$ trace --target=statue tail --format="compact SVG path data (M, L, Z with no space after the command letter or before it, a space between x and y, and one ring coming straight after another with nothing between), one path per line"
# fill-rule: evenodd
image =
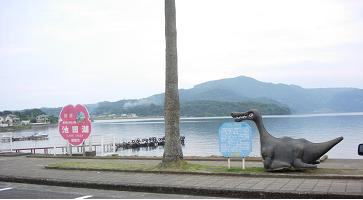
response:
M326 142L318 143L311 143L306 146L308 148L304 149L304 153L303 160L308 163L311 163L316 161L317 160L326 153L337 144L343 140L343 137L339 137L332 140Z

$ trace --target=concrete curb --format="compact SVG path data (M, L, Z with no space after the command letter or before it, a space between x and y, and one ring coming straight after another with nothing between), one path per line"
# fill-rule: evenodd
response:
M22 156L31 155L31 153L21 153L7 152L3 152L5 153L0 153L0 157L13 157Z
M349 194L329 193L293 192L287 192L281 191L277 192L258 190L247 190L225 189L198 187L167 186L157 185L135 184L115 184L95 182L87 182L53 179L35 178L12 176L0 176L0 181L11 182L25 183L56 186L85 188L98 189L113 190L132 191L145 192L158 193L181 194L212 196L226 197L233 198L290 198L288 199L297 198L314 198L318 199L323 198L339 198L354 199L352 198L362 199L363 195L359 194Z
M168 171L151 171L133 170L101 169L90 169L70 168L66 168L52 167L46 166L45 169L62 170L67 170L90 171L95 171L118 172L141 173L165 174L169 174L190 175L194 175L217 176L236 176L243 177L276 178L292 178L315 179L344 179L363 180L363 176L361 175L310 175L288 174L275 174L277 173L269 174L265 173L265 174L248 173L244 174L230 173L218 173L196 172L190 172Z
M111 159L132 160L162 160L162 157L155 157L137 156L139 157L131 156L97 156L93 157L73 156L68 156L60 155L62 156L42 155L36 155L32 154L34 155L29 155L26 157L33 158L51 158L72 159ZM189 161L227 161L227 159L223 157L184 157L184 160ZM262 161L261 157L248 157L247 156L246 161L256 162L260 162ZM241 159L237 158L231 158L231 161L241 161Z

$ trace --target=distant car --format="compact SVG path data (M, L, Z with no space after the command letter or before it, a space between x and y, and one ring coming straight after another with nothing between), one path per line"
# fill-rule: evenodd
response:
M363 153L363 144L359 144L358 149L358 155L361 155L362 157Z

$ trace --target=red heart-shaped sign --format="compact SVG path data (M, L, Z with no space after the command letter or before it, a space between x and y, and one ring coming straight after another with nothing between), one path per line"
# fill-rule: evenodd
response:
M59 131L63 138L69 142L70 144L75 146L78 145L82 144L89 136L91 132L91 123L90 119L89 114L86 107L82 105L78 104L76 106L70 105L65 106L60 113L58 127Z

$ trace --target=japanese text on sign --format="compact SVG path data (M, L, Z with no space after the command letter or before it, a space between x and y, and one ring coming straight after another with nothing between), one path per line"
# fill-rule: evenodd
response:
M224 123L219 129L219 149L221 153L222 153L224 157L229 157L236 156L245 157L249 155L251 153L252 149L252 131L250 125L244 122L240 123L234 122L232 123Z

